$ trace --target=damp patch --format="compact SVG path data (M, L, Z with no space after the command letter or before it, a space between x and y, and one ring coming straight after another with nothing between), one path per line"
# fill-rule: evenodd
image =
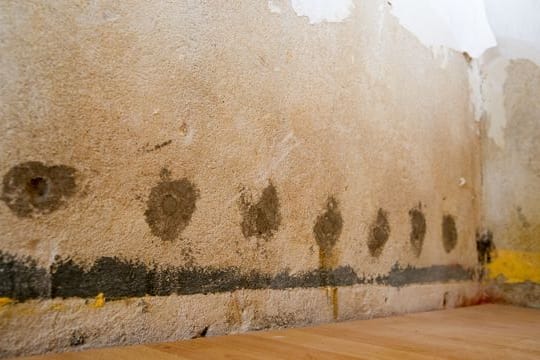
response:
M180 234L188 225L196 208L196 202L199 196L199 192L195 185L186 178L175 180L170 180L168 171L162 171L162 181L152 188L149 195L147 203L147 209L145 212L145 219L151 230L152 234L165 241L171 241L177 239Z
M414 253L417 257L421 254L427 227L426 222L425 216L422 211L422 206L420 203L418 206L409 210L409 216L411 228L410 236L409 240Z
M244 237L248 238L253 236L260 238L268 239L274 235L278 230L281 223L280 204L278 194L274 185L271 183L263 190L259 200L253 204L246 192L242 193L241 200L241 208L243 219L241 223L241 227Z
M3 177L3 185L1 198L15 215L22 217L31 217L36 214L46 214L54 211L60 208L64 203L66 199L74 195L76 191L76 187L75 176L76 170L71 167L63 165L57 165L49 166L37 161L30 161L12 167Z
M377 216L374 222L372 223L367 244L371 256L376 257L380 256L385 245L389 238L390 234L390 225L388 219L388 215L386 211L381 208L378 211Z

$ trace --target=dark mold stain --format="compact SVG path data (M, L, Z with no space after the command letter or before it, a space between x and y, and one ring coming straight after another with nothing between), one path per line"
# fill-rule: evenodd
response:
M477 232L476 237L476 246L478 258L478 262L483 265L491 262L491 253L495 250L495 246L493 242L493 236L492 232L488 230L485 230L480 233Z
M12 168L4 175L3 182L3 190L1 198L14 214L20 217L30 217L34 214L40 213L45 214L52 212L60 208L64 202L64 199L73 196L76 191L75 174L76 170L74 168L62 165L47 166L40 162L36 161L31 161L17 165Z
M22 301L34 298L44 298L50 296L50 280L49 275L46 269L38 267L37 262L30 257L22 258L0 251L0 297L8 297Z
M458 237L456 225L454 217L451 215L443 215L442 227L443 243L444 248L447 253L451 252L457 244Z
M378 211L376 221L371 225L370 232L368 242L368 248L371 256L375 257L379 257L381 254L384 246L388 240L390 235L390 225L389 225L387 212L380 208Z
M269 239L278 229L281 222L280 205L278 195L275 186L271 183L264 189L258 202L254 204L251 203L244 193L241 199L243 218L241 225L243 235L247 238L253 236L260 238Z
M409 215L411 227L410 238L410 242L414 252L417 257L421 254L423 244L426 233L426 220L424 215L422 211L422 206L420 203L418 206L409 210Z
M378 283L395 287L400 287L415 283L432 283L446 281L464 281L471 280L474 276L473 271L466 269L460 265L435 265L423 268L414 268L410 266L401 269L397 264L394 265L389 274L379 279Z
M150 227L151 233L165 241L171 241L177 238L180 233L187 227L196 208L196 201L199 196L198 188L186 178L176 180L170 180L168 170L164 169L161 173L162 181L151 190L147 204L147 209L145 212L146 221Z
M74 347L77 346L84 345L86 342L86 337L84 333L78 330L76 330L72 332L70 339L70 346Z
M144 296L147 292L147 278L148 272L146 266L140 263L127 261L114 257L102 257L97 259L91 267L87 269L70 259L65 261L58 258L52 267L51 279L52 291L52 296L65 298L72 297L93 297L100 293L104 293L108 298L115 299L131 296Z
M241 289L279 289L349 286L357 284L377 284L399 287L411 284L472 280L473 272L459 265L437 265L425 268L400 267L396 264L388 274L374 277L359 276L351 266L340 266L330 269L321 268L292 274L287 270L274 275L254 271L246 272L237 267L216 268L195 266L187 267L161 267L113 257L99 257L89 268L70 259L57 258L50 269L38 268L32 259L16 260L12 255L1 253L2 265L0 276L1 295L22 301L37 298L66 298L70 297L91 298L102 292L111 301L130 297L155 296L203 294L229 292Z
M326 201L326 208L325 212L318 216L313 227L313 235L315 236L315 240L319 246L319 255L320 267L323 269L327 269L332 267L333 250L343 229L343 219L339 210L337 200L333 197L329 197Z

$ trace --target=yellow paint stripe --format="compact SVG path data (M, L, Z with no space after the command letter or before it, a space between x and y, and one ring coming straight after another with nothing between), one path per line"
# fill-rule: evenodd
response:
M100 308L104 306L106 301L106 299L103 293L99 293L91 304L92 307L96 308Z
M14 300L8 297L0 297L0 307L14 303Z
M502 275L507 283L518 283L528 281L540 283L540 252L525 252L501 249L496 251L495 255L491 263L487 265L489 272L489 277L494 279Z

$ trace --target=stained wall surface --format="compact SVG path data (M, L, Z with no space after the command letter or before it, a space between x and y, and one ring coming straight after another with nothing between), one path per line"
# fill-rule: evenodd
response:
M540 94L540 67L530 60L511 60L505 67L505 77L503 85L504 116L505 122L500 138L504 141L498 144L491 138L485 137L485 149L484 182L486 222L493 234L494 257L488 267L490 277L496 281L493 290L496 296L518 304L540 307L540 184L539 180L540 174Z
M283 326L292 326L456 306L478 301L481 292L475 277L478 261L476 235L480 212L480 133L469 98L468 57L449 50L443 62L398 23L386 1L348 2L347 13L315 21L285 1L185 1L181 2L109 1L1 1L0 6L0 112L2 192L0 206L0 355L6 356L99 346L169 340ZM520 203L533 229L531 209ZM530 65L517 64L516 77Z

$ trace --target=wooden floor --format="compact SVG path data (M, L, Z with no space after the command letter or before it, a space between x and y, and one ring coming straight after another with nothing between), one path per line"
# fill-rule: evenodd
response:
M529 359L540 359L540 310L529 309L500 305L481 305L472 307L387 318L339 323L307 328L251 333L230 336L210 337L177 342L93 350L83 352L58 354L32 358L45 360L94 359L158 359L343 359Z

